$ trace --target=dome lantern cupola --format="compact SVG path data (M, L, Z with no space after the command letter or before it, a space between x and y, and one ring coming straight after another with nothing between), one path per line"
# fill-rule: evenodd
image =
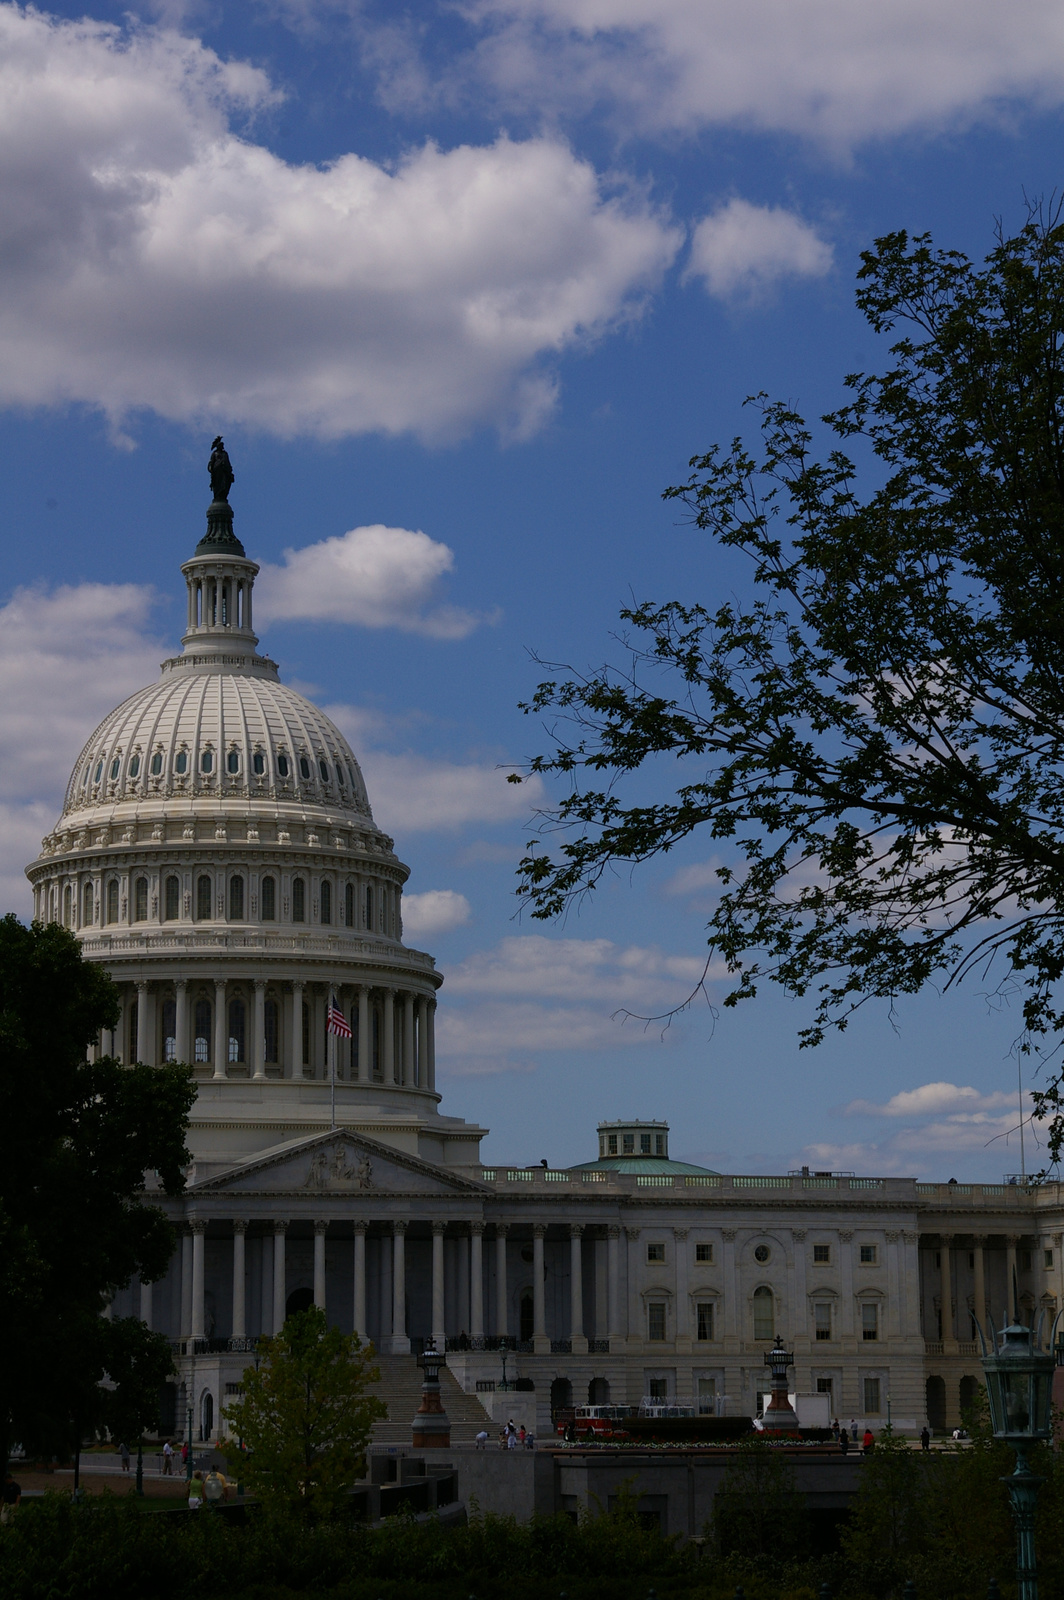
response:
M258 641L252 629L252 588L260 567L248 558L233 530L233 513L227 498L234 476L221 435L214 440L209 466L213 498L207 512L207 531L197 546L193 558L181 566L188 590L188 622L182 641L186 654L255 655Z

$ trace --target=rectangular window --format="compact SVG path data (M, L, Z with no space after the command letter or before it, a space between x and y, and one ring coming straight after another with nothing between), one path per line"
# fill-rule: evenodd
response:
M355 893L353 883L347 883L345 890L345 925L349 928L353 928L355 923Z
M332 898L331 885L327 880L323 880L320 885L319 903L320 907L320 921L322 925L332 925Z
M1043 1253L1043 1264L1046 1269L1052 1269L1054 1264L1054 1255L1052 1249L1045 1249Z
M714 1307L712 1302L697 1303L697 1340L704 1342L712 1341L714 1337Z
M608 1136L608 1150L610 1155L617 1155L617 1134L612 1134Z
M134 920L138 922L147 920L148 914L148 883L146 878L141 877L135 881L134 904Z
M655 1136L655 1153L659 1156L664 1156L665 1152L663 1135L659 1134Z
M698 1414L702 1416L716 1416L716 1379L712 1377L700 1377L697 1381L697 1392Z
M651 1400L668 1401L668 1380L664 1378L650 1378L647 1382L647 1395Z
M109 924L117 922L119 913L119 888L117 880L112 880L107 884L106 902L107 912L106 919Z
M880 1378L866 1377L863 1381L864 1411L865 1416L878 1416L880 1412Z
M634 1135L630 1134L626 1134L622 1136L623 1144L623 1154L634 1154Z
M713 1263L713 1246L711 1242L698 1242L695 1247L695 1259L699 1262Z
M831 1259L830 1245L826 1244L813 1244L813 1261L817 1264L829 1264Z
M276 921L276 880L271 876L267 876L262 879L261 886L261 916L264 921Z
M873 1265L877 1263L877 1246L873 1244L862 1244L859 1248L859 1259L861 1264Z
M295 878L292 885L292 922L304 923L306 919L305 902L305 881L301 878Z
M244 914L244 880L242 876L235 875L230 878L229 889L229 918L236 920L243 920Z
M647 1312L648 1340L652 1342L663 1342L666 1338L666 1307L664 1303L648 1303Z
M656 1242L647 1244L646 1258L648 1262L665 1262L665 1246L663 1242Z
M814 1325L816 1341L830 1341L832 1336L832 1308L830 1302L814 1303Z
M640 1135L640 1153L649 1155L651 1152L651 1138L650 1134L644 1133Z
M878 1337L878 1306L875 1302L869 1303L862 1303L861 1311L862 1315L862 1340L867 1341L876 1341Z
M179 880L175 875L170 875L165 879L164 900L164 915L166 920L176 920L180 914L180 887Z
M818 1377L816 1380L816 1392L819 1394L825 1394L832 1398L833 1396L833 1379L829 1377Z
M196 912L197 920L209 920L212 915L212 883L210 877L202 874L197 880L197 897Z

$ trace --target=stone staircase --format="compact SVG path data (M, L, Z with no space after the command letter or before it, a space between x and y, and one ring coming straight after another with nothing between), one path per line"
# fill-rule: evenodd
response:
M371 1443L375 1445L411 1444L411 1422L422 1400L422 1374L413 1355L375 1355L375 1363L381 1371L381 1380L372 1390L388 1407L388 1417L374 1424ZM466 1393L446 1366L440 1366L441 1400L451 1423L451 1438L454 1443L472 1443L477 1432L485 1427L492 1434L494 1425L476 1396Z

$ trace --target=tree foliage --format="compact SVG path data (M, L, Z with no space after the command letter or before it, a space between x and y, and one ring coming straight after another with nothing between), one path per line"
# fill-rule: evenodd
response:
M818 457L811 431L794 408L759 397L761 442L695 456L690 477L665 493L688 508L697 527L750 557L754 596L709 608L692 602L641 603L625 611L629 665L544 682L527 709L552 717L553 750L531 762L532 771L564 775L570 791L543 819L543 832L564 834L553 855L534 840L520 870L534 917L554 917L614 864L646 861L698 833L722 853L708 942L735 977L726 1005L754 995L765 978L817 1003L801 1040L813 1045L870 997L892 998L996 964L997 983L1022 995L1022 1048L1055 1051L1064 1024L1064 465L1064 226L1035 212L1014 238L1001 237L983 264L898 231L863 254L856 302L877 334L901 331L884 374L847 376L848 402L823 419L835 444ZM1056 1078L1045 1086L1055 1158L1064 1133ZM625 786L638 773L664 789L659 800L631 803ZM677 784L661 779L664 758L678 768Z
M231 1439L238 1441L230 1460L250 1490L272 1509L293 1513L311 1522L336 1513L347 1492L365 1471L365 1452L374 1420L387 1415L386 1406L366 1389L381 1376L372 1363L372 1352L355 1334L347 1335L328 1325L324 1312L316 1306L288 1318L280 1334L264 1343L264 1355L259 1366L245 1370L243 1397L226 1405L226 1425Z
M793 1467L779 1450L759 1438L741 1443L729 1462L713 1502L713 1532L720 1555L739 1553L749 1557L759 1557L785 1551L793 1557L802 1555L808 1538L805 1499L795 1489Z
M173 1232L162 1211L144 1200L144 1172L154 1172L167 1194L183 1188L184 1135L194 1091L187 1067L124 1066L108 1058L87 1062L87 1047L118 1020L117 991L102 968L84 961L74 935L56 925L26 927L11 915L0 919L0 1349L0 1449L14 1437L33 1449L67 1449L74 1430L94 1426L100 1402L95 1388L108 1368L132 1359L130 1340L139 1341L146 1360L153 1340L141 1323L127 1340L100 1319L113 1292L137 1273L150 1282L164 1275L173 1247Z

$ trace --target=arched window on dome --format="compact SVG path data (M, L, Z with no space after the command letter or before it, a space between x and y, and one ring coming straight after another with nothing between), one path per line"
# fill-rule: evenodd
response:
M107 883L106 896L106 922L109 924L118 922L119 914L119 887L117 879L112 879Z
M204 874L197 879L196 920L209 920L212 915L212 884L210 876Z
M241 1063L246 1061L246 1006L242 999L236 998L230 1001L228 1011L229 1032L228 1043L228 1059L230 1063Z
M146 921L148 917L148 881L146 877L139 877L135 880L134 889L134 922L140 922Z
M140 766L140 758L139 754L135 754L132 758L129 765L129 774L130 778L135 778L139 776Z
M180 913L180 883L177 875L171 874L166 877L164 885L164 920L170 921L179 919Z
M117 780L120 770L121 763L119 758L115 758L111 763L109 776L112 781Z
M264 1059L267 1064L277 1064L279 1057L278 1047L279 1041L279 1008L276 999L266 999L264 1009Z
M311 776L310 762L306 756L301 756L299 762L300 774L304 780L309 780Z
M753 1314L753 1336L755 1340L771 1340L774 1336L774 1299L771 1289L766 1286L760 1286L755 1290L752 1298Z
M290 765L287 756L282 752L277 754L276 761L276 766L278 774L282 779L287 779L290 771Z
M171 1062L176 1060L176 1025L177 1019L176 1002L172 998L163 1002L161 1012L162 1058L164 1062Z
M345 781L343 764L337 761L336 766L336 770L338 782L341 789L344 787Z
M202 752L200 761L201 771L205 774L210 774L213 770L213 751L208 748Z
M306 888L304 879L298 877L293 880L292 889L292 922L304 923L306 919Z
M264 921L276 921L276 879L272 876L266 876L261 881L260 895L261 917Z
M194 1013L194 1059L196 1063L206 1063L210 1061L211 1019L211 1004L209 1000L202 998L196 1001Z
M175 760L175 770L178 775L185 775L188 769L188 755L186 750L180 750L177 754Z
M161 751L157 751L151 756L150 769L151 776L158 776L162 773L163 759L163 755Z
M262 776L265 772L265 757L263 751L255 751L252 760L253 771L256 776Z
M328 784L330 780L330 772L328 764L323 758L319 758L318 766L321 780L323 784Z
M322 880L320 887L320 921L322 925L332 925L332 890L331 883L327 880Z
M82 926L92 926L95 920L95 894L93 882L89 882L84 885L82 899L83 903L82 916Z
M240 767L240 758L239 751L234 748L228 752L226 760L227 770L229 774L234 775L239 773Z
M229 919L234 920L242 920L244 916L244 878L240 875L232 875L229 881Z
M349 881L345 887L344 910L345 925L349 928L353 928L355 924L355 885Z
M372 885L368 884L364 886L363 905L363 926L365 930L372 931L373 925L374 894Z

